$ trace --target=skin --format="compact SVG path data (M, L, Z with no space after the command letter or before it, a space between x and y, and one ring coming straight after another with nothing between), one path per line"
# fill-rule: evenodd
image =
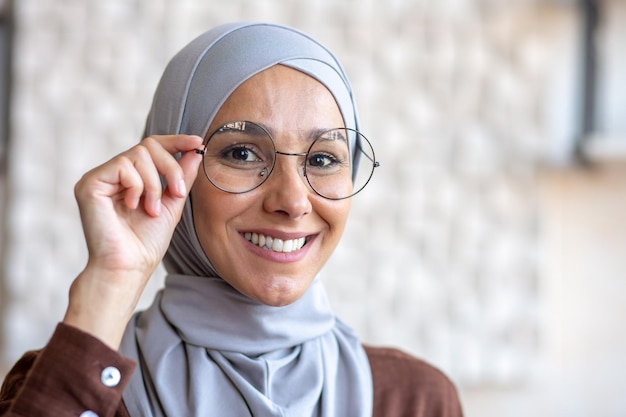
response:
M316 194L301 175L302 158L279 155L273 173L262 186L244 194L232 194L216 189L201 172L191 191L196 232L203 249L218 273L238 291L264 304L278 306L292 303L302 296L336 247L344 230L350 206L350 200L331 201ZM209 130L211 132L229 121L246 120L261 124L269 130L279 151L294 153L305 152L311 144L310 138L314 131L343 126L342 116L332 95L321 83L299 71L278 64L250 78L234 91L217 114ZM244 238L244 232L255 232L283 239L306 237L309 242L300 250L286 255L259 248Z
M75 195L78 203L89 255L87 265L71 285L68 306L63 322L93 335L114 349L118 348L125 328L135 308L142 291L166 251L174 229L180 218L188 193L196 177L201 157L193 151L202 144L202 140L199 136L175 135L171 136L152 136L100 166L86 173L75 186ZM162 190L159 173L166 179L166 189ZM177 161L172 155L178 152L185 154Z
M207 255L224 279L244 294L269 305L285 305L298 299L305 291L335 248L343 231L350 205L349 200L330 201L316 195L300 177L300 158L279 156L272 176L259 188L246 194L232 195L215 189L202 174L198 175L202 157L194 152L202 145L202 137L187 135L152 136L85 174L75 186L75 195L79 208L89 255L87 264L71 285L68 306L63 322L95 336L114 349L118 348L126 326L148 281L164 255L191 188L197 233ZM261 123L270 129L279 150L286 152L303 152L306 148L305 136L313 129L342 126L341 115L330 93L315 80L294 70L279 65L260 73L241 86L226 102L215 119L212 128L234 119L245 119ZM256 231L285 238L307 236L309 240L302 250L286 255L277 255L248 243L240 234L246 231ZM165 178L166 188L162 189L160 175ZM178 161L173 155L178 153L184 154Z

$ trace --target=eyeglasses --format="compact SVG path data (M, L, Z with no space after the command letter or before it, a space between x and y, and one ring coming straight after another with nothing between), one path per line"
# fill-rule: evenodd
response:
M289 153L276 150L275 143L266 128L253 122L245 121L232 121L215 130L208 138L203 148L195 151L203 155L203 170L208 180L219 189L231 193L245 193L258 187L268 179L275 167L277 155L302 157L302 174L314 192L323 197L333 200L341 200L355 195L365 187L371 178L375 168L379 166L370 142L356 130L345 128L325 130L314 137L307 151L300 153Z

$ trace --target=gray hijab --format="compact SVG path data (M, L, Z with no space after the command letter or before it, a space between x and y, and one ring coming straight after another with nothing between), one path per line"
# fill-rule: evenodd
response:
M188 200L164 260L168 274L164 289L158 293L150 309L135 315L128 326L120 349L122 353L136 360L138 368L124 394L124 401L131 416L177 416L261 417L280 416L371 417L373 399L371 374L367 356L353 331L334 316L320 280L316 279L300 300L283 307L266 306L239 293L217 275L201 247L195 232L190 201ZM217 111L237 86L255 74L276 64L289 66L314 77L330 90L338 104L347 127L358 128L358 122L351 87L339 63L327 49L303 33L279 25L260 23L236 23L217 27L198 37L177 54L168 65L158 86L147 122L145 135L183 133L204 136Z

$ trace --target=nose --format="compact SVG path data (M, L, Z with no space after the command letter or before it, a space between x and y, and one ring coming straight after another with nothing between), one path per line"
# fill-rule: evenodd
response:
M312 205L310 199L313 192L309 187L302 175L299 166L299 158L292 155L282 155L278 154L276 162L270 176L263 185L265 194L263 204L266 211L276 213L281 213L292 219L298 219L304 217L312 211Z

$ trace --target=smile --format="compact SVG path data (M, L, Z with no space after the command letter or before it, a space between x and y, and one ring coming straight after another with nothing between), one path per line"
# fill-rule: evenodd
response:
M278 252L289 253L300 249L306 244L306 238L302 237L297 239L284 240L256 233L246 232L244 235L245 239L257 246L261 248Z

